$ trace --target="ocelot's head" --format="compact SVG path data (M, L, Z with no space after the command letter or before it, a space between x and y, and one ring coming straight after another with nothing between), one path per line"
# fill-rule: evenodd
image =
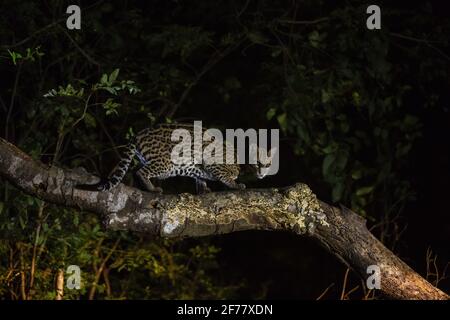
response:
M256 171L256 176L258 179L262 179L266 176L267 176L270 171L272 165L272 161L277 148L273 148L267 151L266 149L262 148L257 148L257 158L256 163L252 165Z

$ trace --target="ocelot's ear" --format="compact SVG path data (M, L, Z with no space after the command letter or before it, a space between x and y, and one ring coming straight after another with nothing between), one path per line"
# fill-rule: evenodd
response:
M279 149L276 147L272 147L271 149L267 150L267 156L268 159L271 160L277 151ZM265 151L266 153L266 149L262 148L259 148L259 152L258 157L260 159L264 157L262 156L266 156L264 153Z

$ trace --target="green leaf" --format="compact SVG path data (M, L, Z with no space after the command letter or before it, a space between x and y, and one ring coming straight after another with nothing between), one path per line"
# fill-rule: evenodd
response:
M73 218L73 224L76 226L80 225L79 224L79 217L76 213Z
M354 91L352 94L352 97L354 105L358 107L361 106L361 98L358 92Z
M357 180L361 178L362 176L362 170L360 169L356 169L352 171L351 175L352 179Z
M107 87L103 88L103 89L114 95L117 95L117 92L115 88L113 87Z
M108 84L108 76L107 74L103 74L100 81L101 84L106 84L104 85Z
M117 79L119 72L120 69L116 68L118 69L116 69L111 73L109 77L109 81L111 84Z
M277 117L277 120L279 124L281 129L285 132L286 132L287 128L287 114L285 113L282 114Z
M332 143L328 145L324 148L322 150L324 154L328 154L333 153L338 149L338 145L336 143Z
M84 121L88 127L90 127L95 128L96 126L96 122L95 118L91 115L92 114L86 113L84 119Z
M258 32L251 32L247 34L247 35L250 41L257 44L263 44L267 42L268 42L268 40L262 33Z
M318 32L318 31L315 30L309 34L308 37L310 43L312 47L318 48L317 47L319 46L320 36Z
M2 202L0 202L0 215L3 211L4 207L4 203Z
M407 114L404 119L404 125L407 127L412 127L418 123L419 121L419 119L413 115Z
M329 174L331 166L334 162L336 157L337 156L333 153L326 155L325 157L322 164L322 173L324 177L327 177Z
M37 244L40 245L41 245L45 242L46 238L45 235L41 234L38 238L37 240Z
M19 215L18 218L20 225L22 229L25 229L26 225L26 223L23 217L21 216L23 215Z
M330 101L331 97L329 93L323 89L321 91L321 99L322 103L326 103Z
M271 120L275 115L276 114L276 110L275 108L271 108L267 111L266 116L267 120Z
M349 131L350 127L350 126L347 120L342 120L340 124L340 128L343 133L347 133Z
M337 154L336 160L335 163L336 167L336 171L341 172L343 171L347 163L348 159L348 152L345 150L339 150Z
M303 121L299 121L298 125L297 126L297 132L299 136L305 143L309 144L311 141L310 135L307 128L304 123Z
M370 193L374 190L374 186L365 186L367 187L362 187L358 189L357 188L356 195L358 196L362 196L366 195Z
M335 185L334 186L332 190L332 200L333 202L337 202L341 200L342 198L343 193L344 189L344 184L340 182Z
M21 54L17 52L11 51L8 48L8 53L9 53L13 61L13 64L16 65L17 61L18 60L22 58L22 55Z

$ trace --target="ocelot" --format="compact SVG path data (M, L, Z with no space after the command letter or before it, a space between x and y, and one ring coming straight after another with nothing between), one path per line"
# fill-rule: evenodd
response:
M193 157L189 157L175 163L171 159L173 148L180 142L172 141L172 134L175 129L186 129L190 134L194 135L194 126L190 124L162 124L154 127L145 129L139 132L135 137L130 140L122 157L107 179L92 185L77 185L78 189L97 191L108 191L115 187L121 182L131 165L133 158L136 156L140 163L140 168L135 172L144 185L147 190L154 192L162 192L162 189L153 185L150 178L163 179L176 176L184 176L194 178L198 192L210 192L205 180L218 181L233 189L245 189L245 184L235 182L241 172L241 165L235 163L201 163L197 164L193 160L198 150L194 148L194 143L189 145L192 151ZM255 164L251 165L255 172L257 177L261 179L265 176L271 164L270 150L269 152L269 160L264 163L258 160ZM202 151L211 141L203 141ZM202 134L206 131L202 128Z

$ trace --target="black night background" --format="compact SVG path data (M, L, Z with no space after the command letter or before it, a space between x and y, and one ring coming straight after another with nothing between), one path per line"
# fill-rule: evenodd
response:
M260 181L246 174L239 179L250 188L286 187L301 182L308 184L320 200L335 206L345 206L365 218L370 232L407 264L440 290L449 293L450 225L448 205L450 186L450 21L445 1L377 1L381 11L381 30L367 29L367 1L269 1L265 0L227 1L2 1L0 5L0 137L20 148L34 159L63 168L81 167L98 176L106 177L117 162L120 149L129 134L159 123L187 123L202 119L205 127L280 129L280 171ZM163 239L134 232L104 230L99 215L49 203L18 190L0 173L0 300L48 299L383 299L383 294L366 288L363 280L316 241L287 232L249 231L197 238ZM55 289L60 273L70 265L79 265L84 282L80 290L66 290L60 297ZM177 177L158 182L167 193L196 192L192 179ZM73 3L81 7L81 30L68 30L66 8ZM131 173L122 181L128 185L141 187ZM212 191L228 190L219 183L210 183Z

